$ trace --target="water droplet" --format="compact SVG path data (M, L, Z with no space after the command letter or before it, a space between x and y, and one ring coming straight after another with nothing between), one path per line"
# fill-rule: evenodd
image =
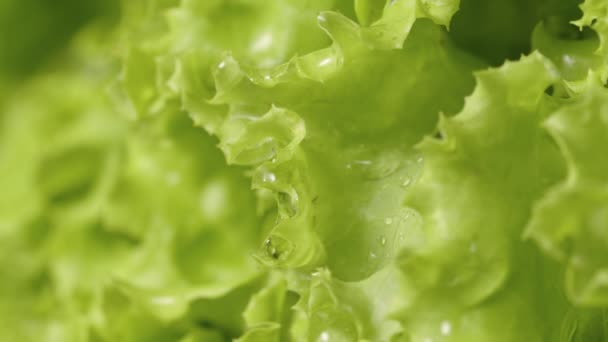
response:
M293 244L289 241L277 235L272 235L271 237L267 238L264 242L262 249L262 260L269 261L273 263L278 261L285 260L290 255L293 250Z
M276 248L272 246L268 249L270 255L274 258L278 258L278 252Z
M252 52L258 52L263 51L267 49L271 46L273 42L273 38L271 32L266 32L262 34L261 34L253 43L251 47Z
M230 89L240 82L244 75L243 74L238 64L230 55L226 55L217 65L217 66L213 71L213 76L215 80L216 90L219 94L223 94Z
M563 58L563 63L567 66L571 66L575 64L575 59L569 55L563 55L562 60Z
M319 62L319 66L321 67L329 65L332 61L332 58L330 57L328 57L324 59Z
M387 225L391 225L393 223L393 219L389 217L388 217L384 219L384 223Z
M442 323L441 321L440 330L442 335L446 336L450 335L452 328L451 323L448 321L443 321Z
M369 253L370 260L371 259L376 259L377 257L377 256L373 251Z
M279 255L276 247L272 244L272 240L269 238L264 241L264 245L266 249L267 254L271 257L275 259L278 258Z
M368 179L375 180L384 178L396 172L401 164L400 159L389 153L381 156L374 161L368 160L364 160L356 161L364 176Z
M281 209L286 212L289 217L294 217L297 213L298 197L296 192L294 190L293 195L282 191L278 193L278 203Z
M272 183L276 182L276 176L274 173L270 172L264 172L262 176L262 181L265 183Z
M380 239L380 243L382 246L386 245L386 243L387 241L385 236L381 236Z
M268 161L275 157L276 157L277 142L273 136L268 136L255 142L244 144L237 142L226 144L220 147L226 152L232 155L233 162L249 165L256 164ZM228 124L226 132L241 132L246 125L245 120L239 118L239 120L233 120Z
M422 168L423 157L418 153L411 155L416 152L401 150L390 150L386 151L371 149L367 146L357 146L353 150L345 152L352 157L346 160L344 166L368 180L375 180L384 179L388 177L394 177L395 183L391 182L392 184L404 187L411 186L418 177ZM389 184L383 184L386 186L392 186Z
M329 333L327 331L323 331L319 336L319 341L322 342L329 342Z

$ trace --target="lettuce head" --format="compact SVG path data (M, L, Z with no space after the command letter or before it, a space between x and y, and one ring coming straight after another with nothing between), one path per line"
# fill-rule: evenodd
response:
M0 320L0 341L192 342L608 342L608 2L604 0L173 0L60 1L55 7L27 1L8 0L0 5Z

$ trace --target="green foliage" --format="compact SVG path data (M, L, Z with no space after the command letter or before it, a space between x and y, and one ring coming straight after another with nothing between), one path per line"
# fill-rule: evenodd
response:
M423 342L608 341L608 89L604 86L608 75L608 6L605 1L433 0L124 0L117 11L112 3L63 1L48 11L30 1L0 3L1 22L12 28L20 16L32 24L15 36L3 29L0 62L0 133L0 341L58 341ZM47 30L45 21L62 23Z

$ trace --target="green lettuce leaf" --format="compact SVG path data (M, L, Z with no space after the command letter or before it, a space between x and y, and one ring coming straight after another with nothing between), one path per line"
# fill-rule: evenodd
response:
M534 207L534 215L527 229L527 235L533 238L545 251L566 263L566 287L569 298L577 304L587 306L603 306L607 305L606 289L608 283L605 278L607 257L603 254L606 249L607 236L604 227L606 209L606 166L603 160L602 142L605 138L608 92L601 84L598 75L591 73L587 80L587 88L585 92L571 101L546 120L544 124L564 153L568 173L564 180L550 190Z
M608 339L608 208L608 165L605 161L608 97L606 87L608 7L604 1L442 0L120 0L120 20L111 20L115 3L78 5L65 0L53 12L71 13L76 8L99 8L98 20L79 30L92 16L87 12L47 32L40 24L23 27L24 49L18 52L14 38L7 40L10 54L0 54L0 315L1 341L160 341L323 342L604 341ZM0 18L9 18L9 26L34 5L0 5ZM36 57L28 41L47 34L54 48ZM37 70L24 58L9 78L11 66L21 55L41 60ZM44 15L31 12L25 19Z

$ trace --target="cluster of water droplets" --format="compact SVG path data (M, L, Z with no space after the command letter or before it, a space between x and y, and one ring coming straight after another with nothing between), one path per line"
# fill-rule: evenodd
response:
M346 173L358 179L362 184L366 184L373 189L374 193L370 203L366 203L366 206L371 207L374 214L383 212L386 216L370 216L370 227L375 227L376 235L375 244L370 246L368 257L371 263L381 263L395 256L407 241L408 231L419 223L419 218L415 211L401 205L404 195L419 177L422 169L423 159L418 153L410 150L392 150L388 149L380 150L371 149L361 146L348 154L349 158L345 163Z

